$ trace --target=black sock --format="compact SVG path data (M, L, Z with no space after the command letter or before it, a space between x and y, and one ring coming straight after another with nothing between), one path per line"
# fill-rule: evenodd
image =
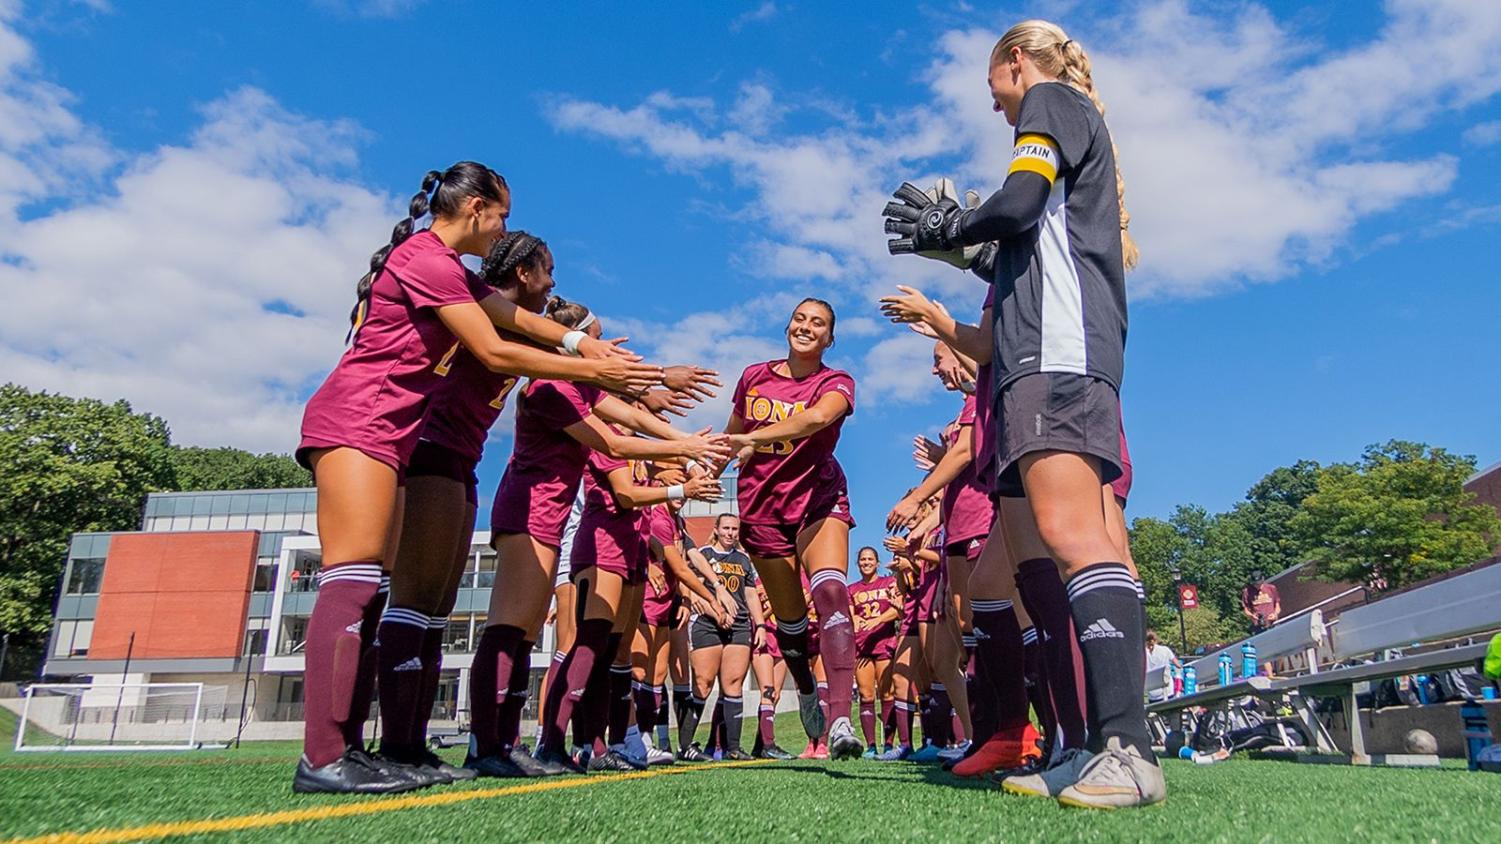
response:
M1145 641L1145 636L1150 625L1146 615L1147 599L1143 580L1135 580L1135 587L1142 611L1142 629L1143 641Z
M1144 759L1154 760L1145 721L1144 702L1145 647L1141 617L1142 607L1129 571L1121 563L1103 562L1088 566L1069 579L1067 589L1073 621L1083 659L1086 681L1088 750L1102 752L1111 738L1136 749Z
M725 736L725 741L722 749L726 752L739 751L741 747L743 708L743 697L722 697L721 702L723 709L723 721Z
M815 693L816 680L812 670L809 651L808 632L808 620L805 614L802 618L789 620L777 619L777 641L788 670L801 696Z
M678 726L680 750L686 750L693 742L698 725L704 710L706 701L694 694L685 703Z

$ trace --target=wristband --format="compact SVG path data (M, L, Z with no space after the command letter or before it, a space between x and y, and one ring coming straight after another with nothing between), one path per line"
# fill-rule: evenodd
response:
M690 471L701 466L695 459L687 458L684 467L685 471Z
M568 355L579 356L578 347L582 340L589 336L580 330L572 330L565 333L562 339L562 348Z
M683 484L669 486L666 490L667 501L672 501L683 500L685 497L684 485Z

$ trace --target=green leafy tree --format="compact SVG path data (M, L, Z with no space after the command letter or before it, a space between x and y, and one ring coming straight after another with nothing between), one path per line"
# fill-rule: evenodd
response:
M128 403L78 399L8 384L0 387L0 490L0 631L13 633L13 643L28 651L46 638L70 534L76 531L128 530L137 527L145 493L170 487L173 477L167 424L155 415L134 413Z
M1474 495L1463 490L1463 482L1475 471L1475 458L1419 443L1395 440L1366 448L1360 463L1330 465L1319 472L1315 491L1305 498L1293 524L1320 576L1329 580L1363 583L1379 591L1393 590L1491 557L1501 539L1501 517L1489 506L1473 503Z
M1269 577L1306 561L1306 543L1294 528L1292 523L1307 496L1315 491L1320 467L1316 461L1300 460L1292 465L1277 468L1253 485L1242 502L1237 503L1226 517L1239 523L1247 532L1251 567Z
M257 454L235 448L173 447L171 457L175 480L173 489L184 491L296 488L312 486L312 475L288 455L271 453Z
M1240 593L1254 564L1250 549L1250 534L1242 523L1224 514L1213 514L1196 505L1180 505L1167 521L1145 518L1135 520L1131 532L1132 554L1147 590L1149 607L1176 606L1177 597L1171 573L1176 567L1183 581L1197 586L1201 605L1213 609L1217 617L1216 622L1244 627L1240 610Z
M1197 649L1237 641L1245 636L1245 628L1232 617L1224 616L1212 606L1202 605L1198 608L1185 611L1183 615L1183 628L1186 633L1187 649L1180 656L1190 655ZM1176 606L1148 606L1147 611L1148 623L1158 633L1159 639L1177 651L1183 650Z

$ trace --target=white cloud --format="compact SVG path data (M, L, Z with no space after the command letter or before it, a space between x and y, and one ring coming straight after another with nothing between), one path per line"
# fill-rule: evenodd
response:
M427 0L315 0L316 5L334 13L365 18L395 18L404 16L424 4Z
M1490 146L1501 142L1501 120L1478 123L1465 130L1462 134L1462 140L1467 144L1473 146Z
M768 21L777 15L779 10L776 4L770 0L766 0L757 7L745 12L733 19L730 25L731 31L738 31L748 24Z
M355 160L356 126L293 115L259 89L243 88L203 107L203 123L186 142L139 154L108 148L67 109L68 93L32 77L30 48L9 29L0 30L0 214L0 294L8 304L0 313L0 371L11 381L65 393L131 401L136 408L166 417L178 442L288 450L295 446L303 396L338 359L357 275L375 246L370 233L387 230L396 216L392 200L337 175Z

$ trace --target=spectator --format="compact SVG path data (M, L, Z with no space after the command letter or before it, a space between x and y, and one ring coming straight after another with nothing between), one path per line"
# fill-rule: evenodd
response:
M1156 630L1148 630L1145 640L1146 646L1146 677L1145 684L1148 700L1152 702L1159 702L1173 696L1174 686L1172 671L1174 667L1181 669L1181 663L1174 652L1167 646L1159 642Z
M1250 619L1253 635L1264 631L1274 625L1280 617L1280 596L1276 586L1268 582L1264 582L1261 571L1252 572L1251 578L1242 592L1243 613Z

